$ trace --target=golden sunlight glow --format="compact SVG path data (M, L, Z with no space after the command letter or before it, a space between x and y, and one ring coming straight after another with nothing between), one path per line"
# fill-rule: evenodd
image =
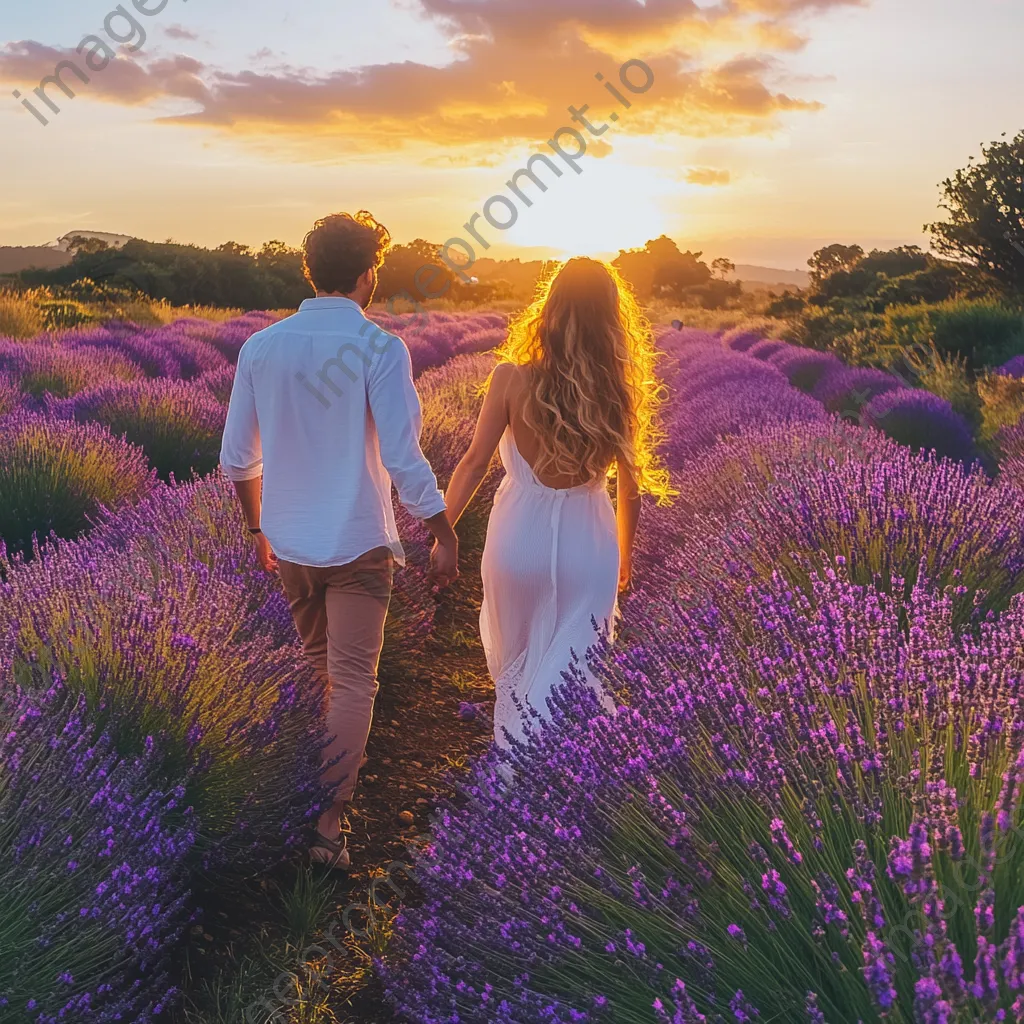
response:
M580 163L581 175L569 171L553 182L547 193L537 196L532 208L520 208L519 221L506 234L505 240L513 244L529 247L546 247L567 255L601 255L643 244L643 240L660 236L668 226L658 198L679 188L654 170L629 164L612 156L601 159L587 157Z

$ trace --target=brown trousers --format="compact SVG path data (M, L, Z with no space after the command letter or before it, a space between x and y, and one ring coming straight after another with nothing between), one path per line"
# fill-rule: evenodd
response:
M326 782L337 787L335 801L351 801L371 726L378 685L377 673L393 579L394 558L390 548L382 547L366 553L347 565L331 567L309 567L283 561L279 563L280 574L305 654L326 687L325 708L327 734L333 738L324 752ZM328 770L326 766L340 756L338 763Z

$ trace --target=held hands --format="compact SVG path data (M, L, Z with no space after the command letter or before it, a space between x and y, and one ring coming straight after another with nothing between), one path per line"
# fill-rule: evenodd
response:
M431 552L428 579L439 586L444 587L448 586L459 577L458 560L458 543L435 541Z

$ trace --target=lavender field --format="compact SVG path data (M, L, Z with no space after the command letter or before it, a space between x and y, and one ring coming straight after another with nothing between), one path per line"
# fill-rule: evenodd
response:
M834 357L740 330L723 335L658 327L669 399L664 454L677 494L669 505L647 507L640 527L637 580L614 645L596 638L591 658L617 704L610 712L568 674L550 722L510 755L450 756L460 791L436 809L406 905L368 957L389 1008L376 1017L428 1024L791 1022L1024 1020L1024 705L1024 426L1004 430L996 465L949 403L878 370L848 369ZM319 692L301 661L280 585L260 570L216 459L238 348L271 318L252 314L223 324L189 320L146 331L125 323L0 344L0 875L0 1021L178 1021L191 996L182 953L213 895L298 858L325 797L319 785ZM444 484L464 450L506 318L497 314L433 314L420 326L378 318L410 345L424 409L423 447ZM420 527L399 515L413 557L397 579L381 672L385 688L437 672L428 645L450 608L427 588ZM354 1021L328 984L325 1002L224 1010L209 1021ZM481 540L493 478L466 520L469 555Z

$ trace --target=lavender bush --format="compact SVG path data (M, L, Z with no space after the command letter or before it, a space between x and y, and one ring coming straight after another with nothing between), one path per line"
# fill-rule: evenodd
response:
M1000 468L1001 478L1024 491L1024 419L1014 426L1005 428L998 434L997 443L1001 457Z
M221 369L207 372L196 379L196 383L205 388L214 398L218 402L226 407L229 402L234 379L235 369L233 365Z
M57 398L65 398L86 389L113 380L133 380L143 375L141 369L123 355L106 351L80 351L39 342L21 344L0 339L0 372L15 376L21 391L36 398L49 394Z
M956 639L950 597L924 586L889 596L847 582L841 567L813 579L810 594L796 594L780 576L748 594L744 628L734 631L711 607L677 611L669 621L640 628L626 648L598 650L597 669L624 704L609 714L585 688L568 684L552 704L553 720L500 766L495 754L473 772L463 804L442 810L419 868L426 904L403 914L383 971L390 998L407 1019L420 1022L750 1021L998 1020L1021 1014L1024 885L1020 790L1024 777L1023 726L1016 711L1024 605L967 639Z
M146 496L153 484L153 475L141 450L113 436L101 425L59 421L19 411L0 420L0 541L10 552L31 550L34 535L42 542L52 533L60 537L75 537L104 509L112 509Z
M0 417L14 411L22 405L26 397L20 388L17 378L10 374L0 373Z
M182 373L181 362L170 349L154 339L155 331L140 329L128 324L110 324L105 326L63 335L63 344L69 348L85 354L111 352L127 358L142 369L145 376L152 378L180 378Z
M1014 357L1001 366L996 372L1001 375L1020 378L1024 378L1024 354Z
M776 368L747 356L723 350L716 342L697 339L683 345L671 363L666 363L664 371L674 386L673 400L666 416L668 439L665 449L666 464L672 469L678 469L723 438L752 428L780 423L812 423L824 421L826 417L821 405L794 389Z
M108 385L80 393L73 398L50 404L48 411L55 416L102 423L113 433L142 448L162 479L188 480L194 475L206 475L218 467L220 444L227 410L211 392L208 382L231 371L227 369L209 372L194 383L168 379Z
M772 356L779 352L792 348L787 342L775 339L771 339L758 342L746 351L751 357L765 361L769 360Z
M173 357L180 368L178 376L185 380L191 380L205 373L223 368L229 361L210 339L216 336L220 326L203 321L180 320L150 332L152 343Z
M792 346L788 346L770 357L769 362L781 370L793 386L806 393L811 394L825 375L842 368L843 364L833 355Z
M976 449L970 427L964 418L955 411L948 401L926 391L899 389L879 395L862 409L862 423L882 431L892 438L916 451L933 451L939 456L967 462L975 457Z
M195 822L181 785L164 783L162 751L152 737L140 736L135 754L120 754L112 735L96 723L83 697L76 698L57 679L41 692L24 692L5 685L0 701L0 847L0 881L6 894L0 909L0 1018L49 1024L59 1021L106 1024L117 1021L150 1022L177 998L171 958L188 921L188 877L185 865L195 839Z
M827 373L821 378L813 392L813 397L822 402L826 411L854 421L859 419L863 407L876 397L906 387L895 375L871 368L851 368L843 367Z
M722 335L722 343L730 349L737 352L746 352L764 340L764 335L759 331L740 328L735 328Z
M0 562L0 604L4 620L15 624L9 659L12 680L27 692L43 692L56 675L73 695L85 697L89 715L112 739L121 757L141 756L150 736L160 740L165 777L179 780L196 815L195 870L251 873L276 862L303 842L323 796L319 781L322 691L281 622L282 610L270 601L272 582L255 566L247 536L232 517L235 535L215 539L209 527L221 515L227 535L229 505L211 481L186 487L159 487L147 501L114 517L80 542L53 544L27 564L18 559Z
M1024 505L1013 487L992 481L980 470L914 452L874 434L835 421L825 424L759 426L691 458L675 481L680 494L674 506L659 513L658 530L640 536L638 556L649 569L644 590L652 600L668 592L690 602L712 591L727 611L746 587L779 572L806 593L810 571L843 556L854 581L863 584L900 578L910 588L920 575L955 590L953 598L959 625L990 608L1004 608L1024 587Z

